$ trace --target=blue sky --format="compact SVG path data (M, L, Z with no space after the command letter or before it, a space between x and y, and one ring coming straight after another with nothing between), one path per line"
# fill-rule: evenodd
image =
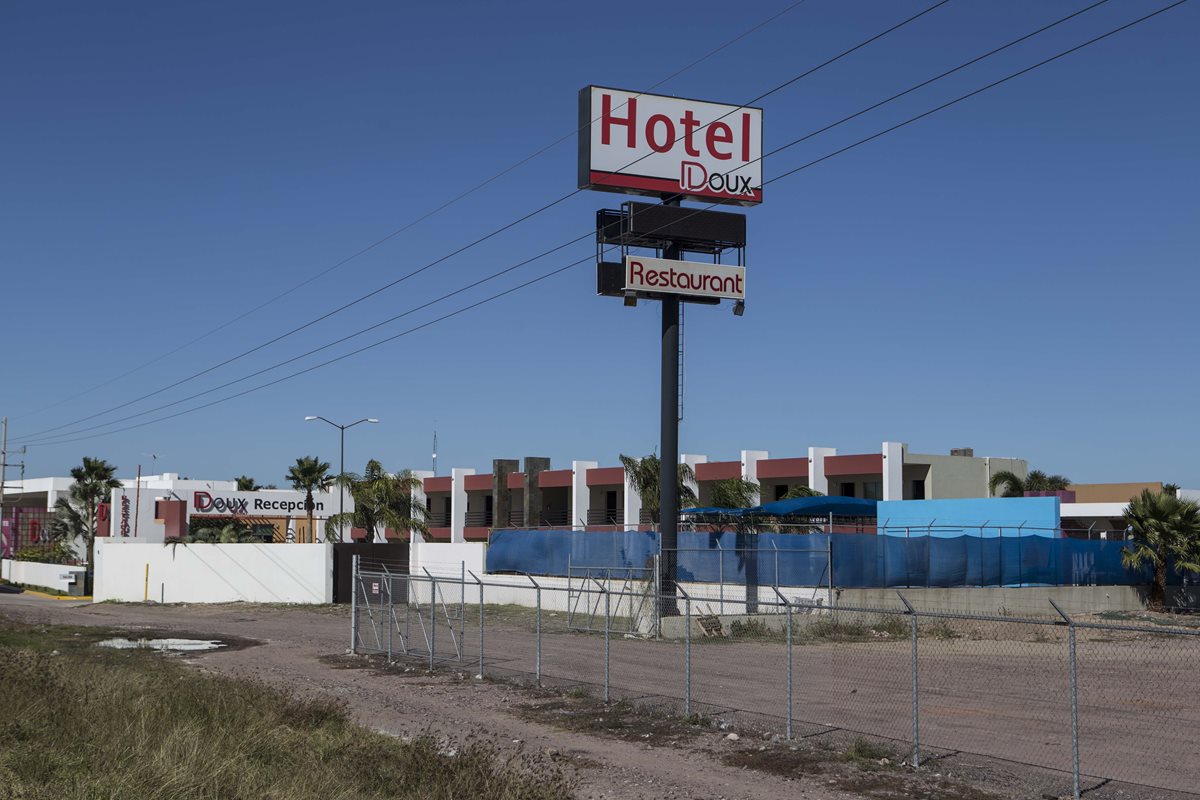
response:
M10 442L126 402L254 346L416 268L575 188L573 139L284 299L148 368L63 404L60 400L139 366L303 281L572 130L578 89L590 83L642 90L790 3L648 3L598 22L591 6L573 3L398 3L8 4L0 30L0 253L5 331L0 362L0 412L10 417ZM684 451L731 459L744 447L794 457L811 444L874 452L884 439L906 441L919 453L972 445L980 455L1013 455L1080 481L1161 480L1200 486L1193 398L1200 387L1191 359L1200 241L1197 150L1200 6L1190 3L1074 55L767 188L765 205L749 210L748 307L744 318L703 306L687 314ZM139 462L197 477L252 476L277 483L294 457L313 452L336 462L336 431L301 421L306 414L384 420L348 435L347 462L426 468L435 424L444 466L489 467L492 457L550 456L557 466L574 457L614 464L619 452L644 454L657 446L658 307L594 297L594 269L589 264L321 371L195 413L110 436L28 449L27 475L62 474L84 454L105 457L131 475ZM1087 2L953 3L761 102L768 150L1080 8ZM597 208L618 206L621 196L585 192L477 247L307 330L155 398L61 431L98 424L221 384L323 344L589 231ZM928 3L809 1L668 83L660 92L740 103L920 10ZM772 177L1167 4L1114 0L1069 23L766 162ZM326 354L397 332L591 253L585 241ZM210 400L290 371L286 368L205 398Z

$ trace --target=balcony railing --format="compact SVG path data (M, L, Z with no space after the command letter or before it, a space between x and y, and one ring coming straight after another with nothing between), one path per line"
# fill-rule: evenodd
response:
M524 527L524 513L522 509L514 509L510 511L509 518L509 527Z
M543 510L541 524L545 526L564 526L572 524L569 510L562 509L560 510Z
M444 528L451 527L451 519L449 514L430 512L427 516L426 522L428 527L433 528Z
M465 515L465 527L492 527L493 523L493 516L492 512L484 510L478 511L467 511Z
M587 515L586 521L588 525L622 525L624 521L623 510L619 509L610 510L606 509L589 509Z

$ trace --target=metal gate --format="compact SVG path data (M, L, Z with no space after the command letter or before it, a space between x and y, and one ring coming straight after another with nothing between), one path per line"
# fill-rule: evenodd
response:
M567 628L583 632L657 633L658 625L657 615L658 571L656 567L618 569L568 565L568 601Z
M463 641L465 582L462 578L438 578L429 574L416 576L389 571L385 566L360 563L356 555L354 569L355 591L352 604L353 651L383 654L390 660L398 656L421 659L431 665L440 662L461 662L463 658Z

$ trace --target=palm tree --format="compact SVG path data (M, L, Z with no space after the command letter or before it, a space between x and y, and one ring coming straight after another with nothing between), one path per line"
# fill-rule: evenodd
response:
M116 467L103 459L84 457L81 466L72 468L69 473L74 480L67 497L56 501L56 518L53 524L57 536L70 537L71 541L82 536L86 545L86 556L89 574L94 570L94 552L99 506L108 500L112 490L123 485L115 477Z
M256 491L265 487L259 485L254 478L244 475L236 477L236 490L248 492L251 491Z
M747 613L756 613L758 609L759 580L758 575L758 542L754 518L739 516L730 516L723 519L718 515L718 527L724 521L731 524L735 532L735 546L739 567L745 570L745 605ZM720 508L737 509L749 508L757 503L760 489L756 482L740 478L732 478L716 482L711 488L711 499L713 506Z
M1023 497L1028 492L1051 491L1061 491L1069 489L1071 482L1068 478L1062 475L1051 475L1039 470L1031 470L1024 479L1007 469L993 474L989 482L989 488L994 496L1007 497ZM1003 492L997 496L997 489L1003 487Z
M660 496L660 459L655 453L640 458L623 455L619 456L630 483L640 498L642 506L654 523L659 522ZM697 499L695 492L691 487L695 480L695 474L690 465L678 464L678 490L679 508L695 505Z
M344 526L366 529L368 542L373 542L378 531L390 529L400 532L417 531L424 534L427 530L426 510L422 504L415 502L414 498L423 485L421 479L408 470L393 474L387 472L379 461L372 459L367 464L361 476L351 473L338 476L335 482L349 491L355 506L354 511L331 516L326 522L326 538L331 538Z
M305 506L308 522L308 536L315 541L314 518L315 504L313 498L313 491L327 491L335 481L334 477L329 474L330 466L329 462L324 462L313 456L305 456L297 459L295 464L290 467L285 477L290 481L294 489L305 492Z
M823 493L819 492L804 485L797 485L788 491L781 499L785 500L789 499L809 497L817 497L824 496Z
M251 543L261 541L243 521L234 519L227 521L222 524L212 524L204 526L198 528L185 539L185 543L219 543L223 544L236 543Z
M1150 607L1161 608L1165 600L1168 565L1172 565L1178 575L1187 572L1200 573L1200 504L1162 492L1156 492L1146 489L1131 501L1123 513L1132 537L1132 545L1122 549L1122 561L1127 568L1137 569L1149 562L1154 572L1149 598Z

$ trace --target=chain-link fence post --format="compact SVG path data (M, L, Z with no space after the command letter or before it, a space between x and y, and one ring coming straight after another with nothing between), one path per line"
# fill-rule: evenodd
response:
M1076 629L1074 620L1051 598L1049 602L1065 621L1068 627L1068 649L1072 753L1073 800L1080 800L1081 794L1078 713L1077 656L1076 637Z
M356 554L352 556L352 580L351 625L351 645L350 650L352 654L357 654L358 622L358 615L357 600L360 582L359 575L359 555Z
M691 716L691 630L692 626L691 609L691 598L681 588L677 586L678 591L683 592L685 601L685 662L684 666L685 678L685 716Z
M387 659L389 663L393 660L393 637L392 639L394 625L393 582L392 577L389 572L386 576L388 608L384 618L388 627L387 646Z
M920 768L920 735L919 712L919 648L918 644L919 620L915 609L911 604L901 593L896 592L906 609L906 614L910 617L911 640L911 698L912 748L911 763L914 769Z
M793 736L793 611L791 602L780 592L779 587L772 587L779 599L784 604L786 611L786 668L787 672L786 679L787 709L785 728L785 738L790 740Z
M430 617L429 660L429 671L433 672L436 646L436 638L437 618L436 612L437 580L430 575Z
M478 641L479 657L478 676L481 680L485 676L484 664L484 584L480 578L474 575L474 573L468 573L477 581L479 592L478 623ZM465 611L464 613L464 627L465 625Z
M611 594L608 587L603 587L604 597L605 618L604 637L604 703L610 702L610 640L611 624L610 601Z
M540 688L542 684L542 671L541 667L542 655L542 591L540 586L531 576L526 575L535 588L536 608L536 637L535 670L536 684Z

